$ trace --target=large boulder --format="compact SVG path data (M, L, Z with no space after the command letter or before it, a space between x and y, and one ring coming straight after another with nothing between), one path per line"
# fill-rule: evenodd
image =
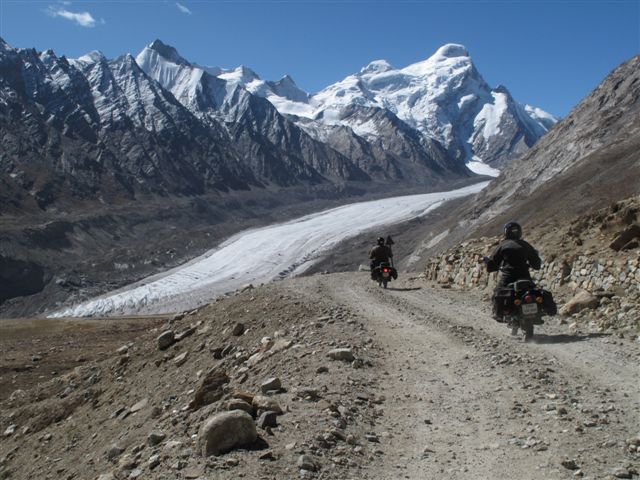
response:
M198 446L203 456L220 455L229 451L235 448L246 446L254 442L257 438L257 433L256 426L252 417L247 413L241 410L230 411L219 413L207 419L201 427L198 436Z
M590 293L586 291L580 291L571 299L559 310L562 315L571 315L579 312L585 309L596 309L599 305L599 299Z

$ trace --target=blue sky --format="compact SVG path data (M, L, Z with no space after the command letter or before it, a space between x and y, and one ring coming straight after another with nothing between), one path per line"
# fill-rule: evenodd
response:
M357 71L372 60L384 58L398 68L427 58L443 43L461 43L467 47L477 67L490 85L506 85L517 100L538 106L563 117L617 65L640 52L640 0L357 0L183 0L179 1L150 0L59 1L0 0L0 35L14 47L52 48L57 54L77 57L91 50L101 50L110 58L129 52L135 55L147 44L157 38L176 47L185 58L201 64L230 68L241 64L251 67L263 78L275 80L289 73L302 89L314 92Z

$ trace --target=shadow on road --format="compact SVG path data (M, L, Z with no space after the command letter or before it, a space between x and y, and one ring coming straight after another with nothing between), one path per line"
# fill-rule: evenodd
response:
M566 334L551 335L539 334L535 334L534 338L533 343L542 344L549 344L572 343L590 340L590 339L608 336L612 334L604 333L591 333L587 334L576 334L572 335Z
M422 288L423 287L399 288L394 288L390 287L386 289L392 291L412 291L421 290Z

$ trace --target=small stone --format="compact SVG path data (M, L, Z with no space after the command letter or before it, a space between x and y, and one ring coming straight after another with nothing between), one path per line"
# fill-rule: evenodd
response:
M277 391L281 390L282 387L281 380L275 376L264 381L261 385L261 391L264 393L271 391Z
M306 455L302 455L298 458L297 465L300 469L309 471L313 472L317 471L317 465L313 458L309 455L304 454Z
M223 409L228 411L235 410L243 410L253 416L253 409L252 405L243 400L234 398L226 401L223 405Z
M135 404L130 408L131 413L134 413L141 410L147 406L148 404L148 398L144 398Z
M168 330L160 334L157 338L158 348L161 350L165 350L175 342L175 335L173 330Z
M233 336L242 336L245 331L245 325L241 323L237 323L233 328L232 333Z
M379 438L377 435L373 434L365 434L365 438L370 442L375 443L379 443Z
M102 474L97 477L97 480L116 480L116 477L111 473L104 473L106 474Z
M137 465L137 463L134 456L127 454L122 457L118 463L118 467L121 469L126 470L130 470L134 469Z
M9 436L15 433L17 426L14 424L12 424L8 426L4 432L4 436Z
M257 395L253 397L252 404L256 411L272 411L282 415L283 411L276 400L270 397Z
M262 429L270 428L274 428L278 426L277 421L277 413L273 411L264 411L260 416L257 422L257 426Z
M259 456L259 460L268 460L272 461L276 460L276 458L273 452L274 451L269 450L263 453Z
M183 478L190 479L197 479L204 475L204 468L194 467L193 468L189 468L184 470L182 474Z
M561 459L560 463L563 467L569 470L579 470L580 468L574 459L566 459L566 458L562 460Z
M128 478L131 479L136 479L142 476L143 472L144 471L138 468L134 468L130 473Z
M159 465L160 463L160 455L156 454L155 454L151 456L148 461L148 465L149 469L153 469Z
M633 477L632 476L631 472L627 469L623 467L618 467L611 471L611 474L617 478L627 479L631 479Z
M224 393L224 385L230 382L229 376L224 372L212 370L207 373L194 393L194 398L190 404L190 408L198 410L197 409L201 407L212 403L221 399Z
M114 460L124 452L124 448L121 447L117 445L112 445L107 451L107 458L110 462Z
M356 359L351 349L345 348L338 348L336 349L330 350L327 354L328 357L334 360L344 361L348 362L352 362Z
M317 368L316 373L321 374L321 373L325 373L329 372L329 368L325 366L321 366Z
M196 332L196 328L194 327L190 327L180 332L175 335L175 339L176 341L180 341L189 336L190 336Z
M159 444L166 438L166 434L162 432L156 431L152 431L147 437L147 444L150 446L155 446Z
M188 355L188 351L186 351L181 354L175 357L173 361L175 365L179 367L186 363Z
M128 353L129 349L128 345L125 345L117 349L117 353L121 355L124 355Z

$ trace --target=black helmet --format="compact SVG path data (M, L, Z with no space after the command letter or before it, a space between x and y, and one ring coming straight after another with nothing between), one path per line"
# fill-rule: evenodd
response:
M382 237L378 237L377 242L378 245L384 245L385 243L385 239Z
M505 238L510 239L520 239L522 236L522 228L517 222L511 221L504 225L504 232Z

